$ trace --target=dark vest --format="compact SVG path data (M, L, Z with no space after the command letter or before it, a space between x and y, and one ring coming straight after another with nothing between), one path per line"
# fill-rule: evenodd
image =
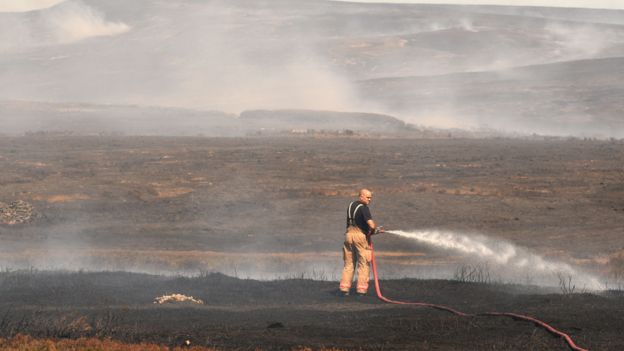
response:
M372 219L370 215L370 211L366 205L358 201L355 201L350 203L347 214L347 226L354 226L359 228L364 234L368 234L370 229L368 225L367 220Z

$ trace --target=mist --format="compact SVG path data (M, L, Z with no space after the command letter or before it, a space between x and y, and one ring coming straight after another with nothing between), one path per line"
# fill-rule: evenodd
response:
M223 111L236 114L246 109L276 109L281 108L351 110L356 106L351 85L346 78L333 71L329 61L314 50L317 28L299 28L287 22L290 9L281 5L274 9L264 6L242 6L220 1L172 4L156 1L153 15L135 12L139 18L117 19L101 10L97 2L70 0L51 8L25 14L4 14L1 50L9 54L1 80L16 83L11 88L5 87L0 93L3 99L164 106ZM13 55L27 56L32 64L20 65L10 63Z
M506 133L603 137L623 137L620 118L621 100L613 98L623 90L619 71L603 65L600 60L624 57L624 30L618 24L597 22L601 15L611 19L616 11L540 8L474 6L366 4L314 1L256 3L244 1L166 2L158 0L136 3L69 0L32 7L32 12L0 12L0 66L0 100L171 107L238 114L247 110L314 110L372 112L390 115L419 126L473 130L495 130Z

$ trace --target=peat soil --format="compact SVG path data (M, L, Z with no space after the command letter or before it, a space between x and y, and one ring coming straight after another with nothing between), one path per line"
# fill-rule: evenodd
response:
M568 350L563 340L528 322L518 321L505 317L459 317L443 311L425 308L390 305L382 302L373 295L340 297L336 292L336 282L293 279L266 281L233 278L220 274L208 274L196 277L169 277L119 272L97 273L77 273L18 271L0 273L0 336L7 337L20 333L42 338L70 338L87 337L110 338L126 342L151 342L179 347L187 339L192 345L245 350L285 350L303 347L375 350ZM385 295L398 299L445 304L468 313L476 313L493 311L526 314L542 320L570 335L579 346L593 350L622 350L624 345L621 331L624 327L624 319L618 311L624 310L624 297L621 293L609 292L598 294L553 294L536 287L454 282L456 281L400 279L381 282ZM179 292L205 301L203 305L189 303L153 304L154 297Z

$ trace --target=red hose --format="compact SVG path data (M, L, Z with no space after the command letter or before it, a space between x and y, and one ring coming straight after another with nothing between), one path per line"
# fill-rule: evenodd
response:
M512 313L490 312L475 314L468 314L443 305L441 305L419 302L406 302L389 299L383 296L381 292L374 255L373 245L371 241L370 245L371 249L371 260L376 293L379 299L385 302L393 304L408 305L424 307L428 307L449 312L462 317L489 316L506 316L518 320L522 320L531 322L545 329L549 332L563 338L571 349L575 351L589 351L576 345L569 335L558 330L546 323L542 321L529 316Z

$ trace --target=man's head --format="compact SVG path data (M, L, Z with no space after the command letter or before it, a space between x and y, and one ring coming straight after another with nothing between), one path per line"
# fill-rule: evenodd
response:
M372 193L370 190L366 189L361 189L359 192L359 201L367 205L369 204L372 198Z

